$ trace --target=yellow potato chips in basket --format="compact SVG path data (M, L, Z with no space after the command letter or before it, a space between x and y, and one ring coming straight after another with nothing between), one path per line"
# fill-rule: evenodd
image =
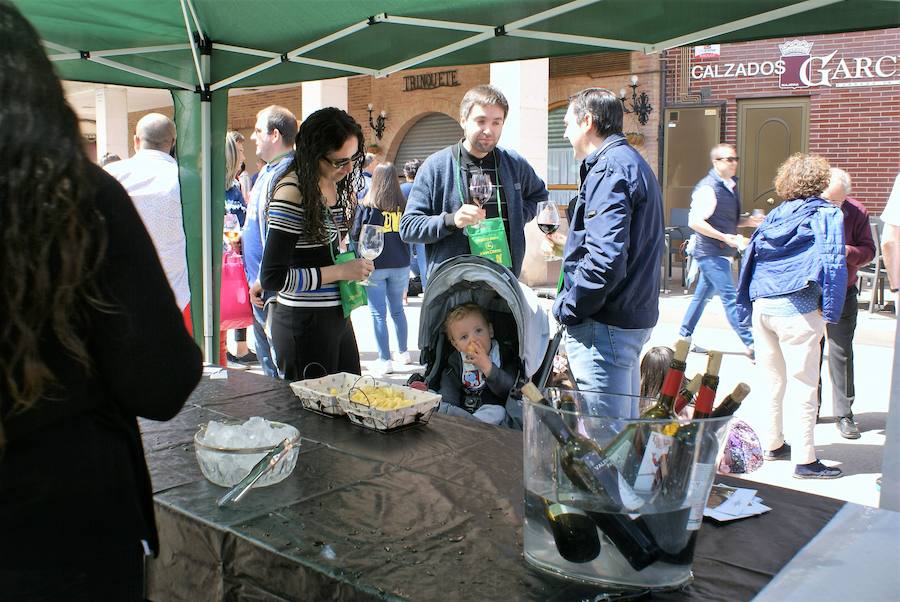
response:
M425 424L437 409L441 400L441 395L391 383L387 381L381 381L369 376L357 377L358 381L351 387L346 396L342 395L338 396L338 400L343 410L354 424L377 431L386 432L419 424Z

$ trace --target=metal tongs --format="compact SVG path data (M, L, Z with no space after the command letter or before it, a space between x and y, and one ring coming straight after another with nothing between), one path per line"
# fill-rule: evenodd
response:
M290 453L297 441L286 438L271 450L255 465L247 476L229 490L221 497L217 501L217 506L222 507L230 503L235 504L240 501L253 485L264 475L271 470L283 459Z

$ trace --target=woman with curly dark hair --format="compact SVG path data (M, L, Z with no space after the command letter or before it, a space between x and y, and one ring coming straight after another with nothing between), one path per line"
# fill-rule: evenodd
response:
M764 373L764 381L770 384L769 398L770 412L764 457L768 460L790 459L795 464L794 477L824 479L840 477L841 469L824 465L816 457L813 434L816 421L820 350L819 342L825 330L825 323L839 322L846 290L847 273L841 209L820 197L830 182L829 164L823 157L795 153L779 167L775 181L776 192L785 201L771 212L753 234L745 251L738 293L738 309L744 324L752 317L757 365ZM785 441L785 422L792 433L793 447Z
M326 108L315 112L305 119L297 132L294 164L275 185L267 215L268 231L260 273L260 282L264 290L277 291L277 304L273 313L271 333L279 371L288 381L338 372L360 373L359 354L351 321L343 315L338 281L362 280L374 270L374 262L361 258L338 264L339 244L352 221L361 180L364 140L361 128L349 114L337 108Z
M188 334L147 231L122 186L87 159L77 123L33 27L5 0L0 3L0 154L5 168L0 171L0 261L3 277L0 287L0 473L0 596L5 600L141 600L144 552L158 549L151 489L136 416L166 421L179 411L201 376L201 353Z

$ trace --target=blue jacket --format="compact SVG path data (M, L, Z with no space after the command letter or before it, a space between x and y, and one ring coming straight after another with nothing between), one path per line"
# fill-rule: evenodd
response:
M429 156L418 171L408 198L406 209L400 223L400 236L405 243L425 243L428 271L446 259L470 253L468 240L462 230L453 225L451 216L462 206L461 197L456 185L458 165L453 151L455 144ZM502 202L508 205L509 243L513 274L519 276L525 251L524 226L536 216L538 202L547 200L548 192L545 185L527 161L515 152L497 147L496 151L499 162Z
M835 323L839 321L846 293L847 274L843 230L843 215L838 207L817 197L784 202L771 212L753 234L744 253L737 298L739 317L744 324L749 323L752 313L752 303L755 299L784 295L798 291L815 281L822 289L822 312L826 322Z
M664 235L662 195L654 172L637 151L631 147L622 135L612 135L606 139L603 146L585 159L581 167L581 187L570 216L570 226L563 257L564 282L553 308L554 315L561 324L574 325L588 319L621 328L650 328L657 324L660 269Z

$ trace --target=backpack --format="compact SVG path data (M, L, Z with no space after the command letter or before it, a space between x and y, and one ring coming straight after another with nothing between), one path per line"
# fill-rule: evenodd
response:
M728 474L749 473L758 469L763 463L763 455L759 438L749 424L739 419L735 419L730 426L727 436L722 457L718 466L718 473Z

